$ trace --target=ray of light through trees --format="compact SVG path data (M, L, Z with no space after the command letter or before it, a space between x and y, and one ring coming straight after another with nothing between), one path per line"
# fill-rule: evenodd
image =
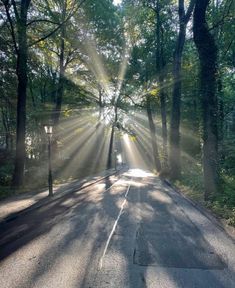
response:
M11 192L26 188L45 187L47 179L47 140L42 126L47 123L53 124L52 151L53 175L55 184L96 174L115 166L146 169L172 181L198 198L232 209L235 204L235 161L234 62L235 52L234 0L217 1L125 0L103 0L97 1L85 0L15 1L1 0L0 5L0 114L0 189ZM206 39L210 40L210 47L206 45Z

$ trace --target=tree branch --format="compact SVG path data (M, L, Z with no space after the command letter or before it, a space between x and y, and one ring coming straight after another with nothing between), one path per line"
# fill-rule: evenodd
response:
M33 20L28 23L27 22L27 26L29 26L34 23L40 22L44 22L53 24L60 25L60 23L58 22L53 21L46 19L35 19Z
M31 47L37 44L42 41L43 41L51 36L55 33L61 28L64 23L61 23L57 28L53 30L49 33L43 37L28 45L28 47Z
M195 0L191 0L190 2L186 13L184 19L185 24L187 24L192 14L195 4Z
M51 48L47 48L48 50L54 53L58 56L61 54L59 52L54 50Z
M14 11L16 18L17 22L20 20L18 11L16 5L15 1L13 0L11 0L11 2L13 6Z
M18 49L16 39L14 28L13 22L9 12L9 5L8 1L4 1L2 0L2 2L4 6L6 13L8 21L10 25L10 30L12 38L15 51L16 54L18 54Z
M131 97L130 95L126 95L123 97L126 97L130 99L133 105L137 107L144 108L144 106L140 104L135 103L135 102ZM144 97L144 95L141 96Z
M74 11L70 13L66 19L62 22L53 30L46 35L39 39L29 45L29 47L34 46L34 45L39 43L39 42L43 41L51 36L55 33L70 19L78 10L86 0L82 0L78 5Z
M224 24L224 23L226 19L229 15L230 10L232 3L232 1L231 1L227 10L227 13L225 10L222 17L217 23L212 26L209 30L210 31L214 29L223 24Z
M227 48L225 52L226 53L224 53L222 58L225 58L226 57L229 50L233 43L234 39L232 39Z
M73 56L74 54L77 50L77 48L74 49L71 50L70 49L66 58L66 60L64 66L67 67L68 65L69 64L76 58Z

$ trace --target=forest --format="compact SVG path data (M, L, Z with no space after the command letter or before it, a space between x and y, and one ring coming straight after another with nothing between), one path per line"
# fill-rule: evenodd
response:
M47 186L48 140L43 127L47 124L54 126L51 142L53 181L57 184L99 173L103 170L125 165L149 170L170 181L184 193L227 220L228 224L235 225L235 37L235 0L43 0L0 0L0 199L10 195L40 189Z

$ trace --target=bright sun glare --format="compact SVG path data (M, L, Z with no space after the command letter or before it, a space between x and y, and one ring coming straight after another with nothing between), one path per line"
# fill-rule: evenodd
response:
M113 0L113 3L114 5L118 5L122 3L122 0Z

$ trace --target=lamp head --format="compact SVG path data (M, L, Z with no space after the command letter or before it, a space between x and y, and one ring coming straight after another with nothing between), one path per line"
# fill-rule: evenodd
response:
M45 124L47 125L44 125L44 129L46 134L48 135L52 135L53 131L53 125L49 124Z

